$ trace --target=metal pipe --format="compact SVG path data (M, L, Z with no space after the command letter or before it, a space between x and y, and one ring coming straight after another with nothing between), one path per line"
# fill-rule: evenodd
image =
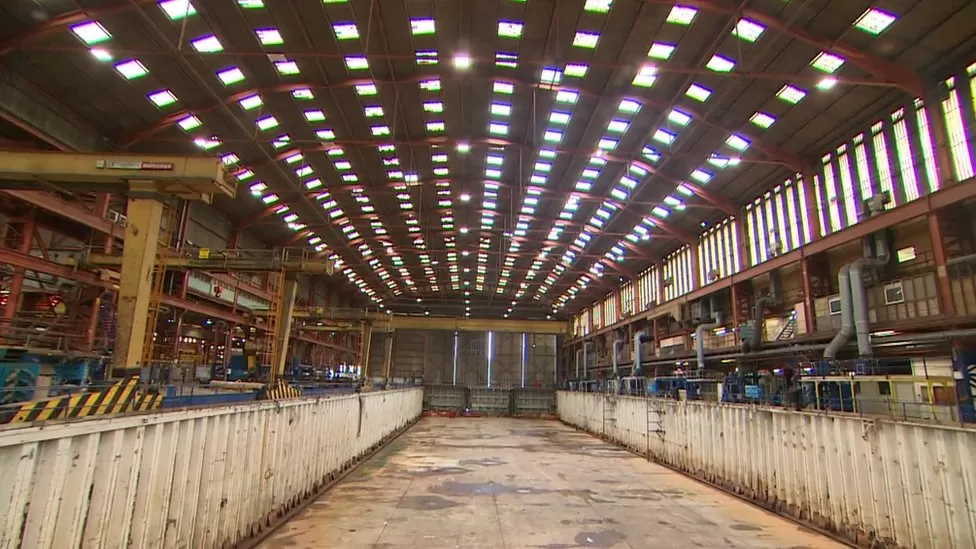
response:
M760 350L763 344L765 307L775 305L779 303L781 295L780 286L780 278L778 272L774 271L770 273L770 280L769 293L765 296L758 298L754 305L753 317L754 321L754 329L749 342L749 351L753 352Z
M703 371L705 367L705 358L704 337L706 332L712 330L720 325L721 321L721 316L720 312L712 312L712 307L711 298L705 298L702 302L702 309L701 316L703 319L711 316L713 322L704 322L696 327L695 336L696 353L698 370Z
M612 355L613 377L617 380L618 376L619 354L620 348L624 343L624 339L618 339L613 342Z
M583 359L583 371L582 371L584 380L587 376L587 364L588 354L587 349L592 346L592 342L584 342L582 355Z
M583 351L582 349L578 349L576 352L576 363L575 361L576 369L576 374L575 379L578 380L580 379L580 368L581 360L580 358Z
M864 283L864 270L878 267L882 267L887 264L890 258L884 233L877 233L873 239L875 244L874 257L866 257L854 262L850 269L850 282L854 321L855 325L859 356L868 357L873 355L870 333L870 323L868 315L868 306Z
M642 353L641 344L647 337L641 330L634 335L633 342L634 347L633 352L633 357L632 376L638 376L642 375Z
M850 337L854 332L854 324L852 302L852 296L850 280L850 273L852 264L846 264L840 268L838 276L838 284L840 295L841 307L842 325L841 329L830 342L824 352L824 358L829 360L836 358L838 352L847 342Z

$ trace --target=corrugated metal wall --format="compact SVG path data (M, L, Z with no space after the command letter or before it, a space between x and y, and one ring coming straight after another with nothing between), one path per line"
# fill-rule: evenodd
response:
M843 415L829 415L694 402L667 401L596 394L558 392L557 407L560 418L570 424L607 437L661 462L729 489L782 512L835 531L864 546L934 549L968 549L976 546L976 431L951 427L867 419Z
M526 334L526 343L525 388L551 388L555 386L555 377L557 354L557 336L549 334Z
M425 352L423 376L425 384L453 384L454 335L453 331L424 331L425 342L424 346Z
M471 387L487 387L487 332L458 332L458 358L457 362L458 374L458 383Z
M250 532L260 531L268 519L289 510L348 463L421 414L422 394L420 388L325 399L272 402L102 419L3 431L0 441L0 547L39 549L157 547L216 548L234 546Z
M491 333L492 349L491 372L491 386L499 388L521 387L523 333Z

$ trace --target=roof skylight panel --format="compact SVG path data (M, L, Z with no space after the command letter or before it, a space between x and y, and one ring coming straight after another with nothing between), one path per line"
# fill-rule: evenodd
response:
M300 74L300 70L296 62L291 60L285 60L281 61L276 61L274 64L279 74L284 75L293 75Z
M520 37L523 31L523 23L519 21L500 20L498 24L498 30L497 32L498 36L506 38L516 38Z
M171 105L177 102L176 96L168 89L164 89L156 92L150 93L147 97L150 101L158 107L161 108Z
M256 122L257 127L263 131L265 131L277 127L279 123L274 115L271 115L260 118Z
M807 94L804 90L789 84L785 84L777 93L776 96L784 101L792 104L796 104L803 100Z
M755 112L750 119L750 122L763 129L767 129L775 122L775 118L768 114L760 111Z
M705 102L711 95L712 91L709 89L696 83L692 83L687 90L685 95L700 102Z
M434 34L436 31L436 27L435 20L431 18L420 18L416 19L410 19L411 31L412 35L423 35Z
M251 110L261 106L263 102L260 96L256 94L252 94L243 98L238 101L239 105L245 110Z
M540 74L540 83L544 89L551 89L556 86L561 82L563 73L561 70L551 67L544 67Z
M518 55L514 53L504 52L496 52L495 61L495 66L506 68L511 68L513 69L518 67Z
M726 141L726 144L730 147L740 152L745 150L750 146L750 141L740 135L736 134L732 134Z
M202 125L201 121L196 116L192 115L188 115L177 122L178 126L185 131L189 131L199 127Z
M75 34L79 39L87 45L94 45L108 40L113 36L97 21L93 20L77 25L71 27L71 32Z
M441 87L441 83L440 79L435 78L422 81L418 85L421 91L432 92L440 91Z
M599 13L608 13L612 7L613 0L586 0L584 7L584 11Z
M421 51L416 51L416 63L419 65L436 65L439 63L438 52L435 50L425 50Z
M647 57L665 60L669 59L672 55L677 46L673 44L653 42L648 52Z
M705 67L713 71L725 73L730 72L735 68L735 61L719 54L714 54Z
M241 70L237 67L230 67L217 72L218 77L224 85L228 86L244 80L245 78Z
M667 130L663 129L658 129L653 135L653 139L661 143L668 145L672 144L675 139L676 139L677 135Z
M822 50L811 62L810 65L816 69L829 74L836 72L845 62L843 58L834 54Z
M208 138L198 138L194 139L194 143L200 148L204 150L210 150L217 147L221 145L221 141L216 136L212 136Z
M360 36L356 24L352 22L347 22L343 23L333 23L333 30L337 40L347 40L358 39Z
M292 95L296 100L300 100L305 101L314 99L314 94L311 89L307 88L303 88L301 89L297 89L292 91Z
M897 20L896 16L885 11L873 7L866 10L854 23L855 28L873 35L877 35L884 31Z
M568 77L579 78L584 78L588 71L588 65L581 63L570 63L565 66L563 74Z
M737 23L735 28L733 29L732 34L737 37L748 42L755 42L764 31L765 27L758 23L742 17Z
M195 39L191 41L191 45L199 52L204 53L213 53L223 51L223 46L214 34L210 34Z
M263 28L261 29L256 29L255 32L260 43L265 46L276 45L280 45L284 43L283 39L278 29L274 28Z
M592 49L596 47L599 39L599 34L594 32L576 31L572 45L575 47L587 48Z
M667 118L670 121L681 126L685 126L689 124L692 118L689 114L677 108L674 108L668 113Z
M116 64L115 68L122 76L128 80L133 80L144 76L149 73L148 69L137 59L133 59Z
M676 5L671 10L666 20L667 22L680 25L690 25L697 14L697 9L692 7Z
M706 184L712 179L713 175L710 173L701 169L696 169L690 174L690 178L701 183Z
M353 55L349 55L344 58L347 69L352 70L364 70L369 68L368 61L365 56Z
M644 87L651 87L655 83L657 76L657 72L656 68L650 65L644 65L639 70L632 82L633 86Z

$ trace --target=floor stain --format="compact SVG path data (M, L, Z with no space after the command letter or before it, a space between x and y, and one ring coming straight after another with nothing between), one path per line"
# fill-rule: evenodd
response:
M749 524L739 523L741 524L734 524L730 526L731 529L739 531L761 531L762 528Z
M397 507L415 510L441 510L461 505L459 503L449 499L438 496L433 496L422 495L418 496L408 496L403 498Z
M581 547L588 547L609 548L624 541L627 537L618 532L609 530L598 532L580 532L574 539L575 543Z
M446 482L432 488L432 492L453 495L465 495L474 496L508 494L541 494L550 493L552 490L512 486L504 484L491 482L481 483L472 483Z
M491 467L505 465L508 463L493 457L492 458L470 459L465 459L460 461L459 464L463 466L478 466Z
M447 475L459 475L471 472L471 470L463 467L454 467L448 466L446 467L428 467L413 469L409 470L409 474L415 477L429 477Z

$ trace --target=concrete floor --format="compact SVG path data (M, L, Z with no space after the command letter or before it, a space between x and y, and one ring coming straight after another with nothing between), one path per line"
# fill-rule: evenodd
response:
M581 547L614 548L746 548L829 549L845 547L797 525L554 421L489 418L426 418L275 532L261 547L268 549L336 548L513 549L519 548L562 549Z

